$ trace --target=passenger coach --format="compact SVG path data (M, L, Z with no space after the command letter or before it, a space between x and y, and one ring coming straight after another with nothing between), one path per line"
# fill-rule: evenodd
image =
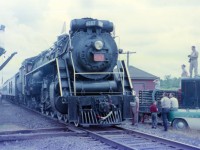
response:
M16 93L16 86L15 88L16 82L16 75L14 75L14 76L6 81L3 85L1 89L2 97L2 98L6 98L12 100L14 100Z

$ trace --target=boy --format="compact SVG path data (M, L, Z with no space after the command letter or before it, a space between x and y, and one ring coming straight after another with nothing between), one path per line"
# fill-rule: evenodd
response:
M150 109L152 120L152 128L156 128L155 129L157 128L157 115L158 109L156 103L156 101L154 101L150 107Z

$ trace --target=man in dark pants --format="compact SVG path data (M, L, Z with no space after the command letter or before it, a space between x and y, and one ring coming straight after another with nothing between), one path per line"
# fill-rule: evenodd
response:
M167 96L167 93L163 93L163 98L161 100L162 114L163 123L164 127L164 131L167 131L168 129L168 121L167 116L170 110L170 106L171 104L170 100Z

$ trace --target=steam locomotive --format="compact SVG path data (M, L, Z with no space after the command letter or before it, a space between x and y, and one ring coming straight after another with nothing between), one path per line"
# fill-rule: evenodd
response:
M18 73L14 75L15 76L3 84L3 96L12 100L17 103L25 105L30 108L63 120L66 122L74 123L76 126L81 125L113 125L121 123L125 119L130 117L130 102L134 100L133 89L128 70L124 61L118 60L119 50L116 44L115 39L112 35L113 27L113 23L109 21L89 18L84 18L80 19L75 19L71 21L69 34L63 34L57 37L57 40L53 46L34 57L29 58L23 61Z

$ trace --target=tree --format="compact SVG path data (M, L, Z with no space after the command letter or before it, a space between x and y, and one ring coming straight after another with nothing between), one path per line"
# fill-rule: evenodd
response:
M162 81L161 79L161 88L164 89L176 89L180 87L180 78L173 77L172 79L171 75L166 75Z

